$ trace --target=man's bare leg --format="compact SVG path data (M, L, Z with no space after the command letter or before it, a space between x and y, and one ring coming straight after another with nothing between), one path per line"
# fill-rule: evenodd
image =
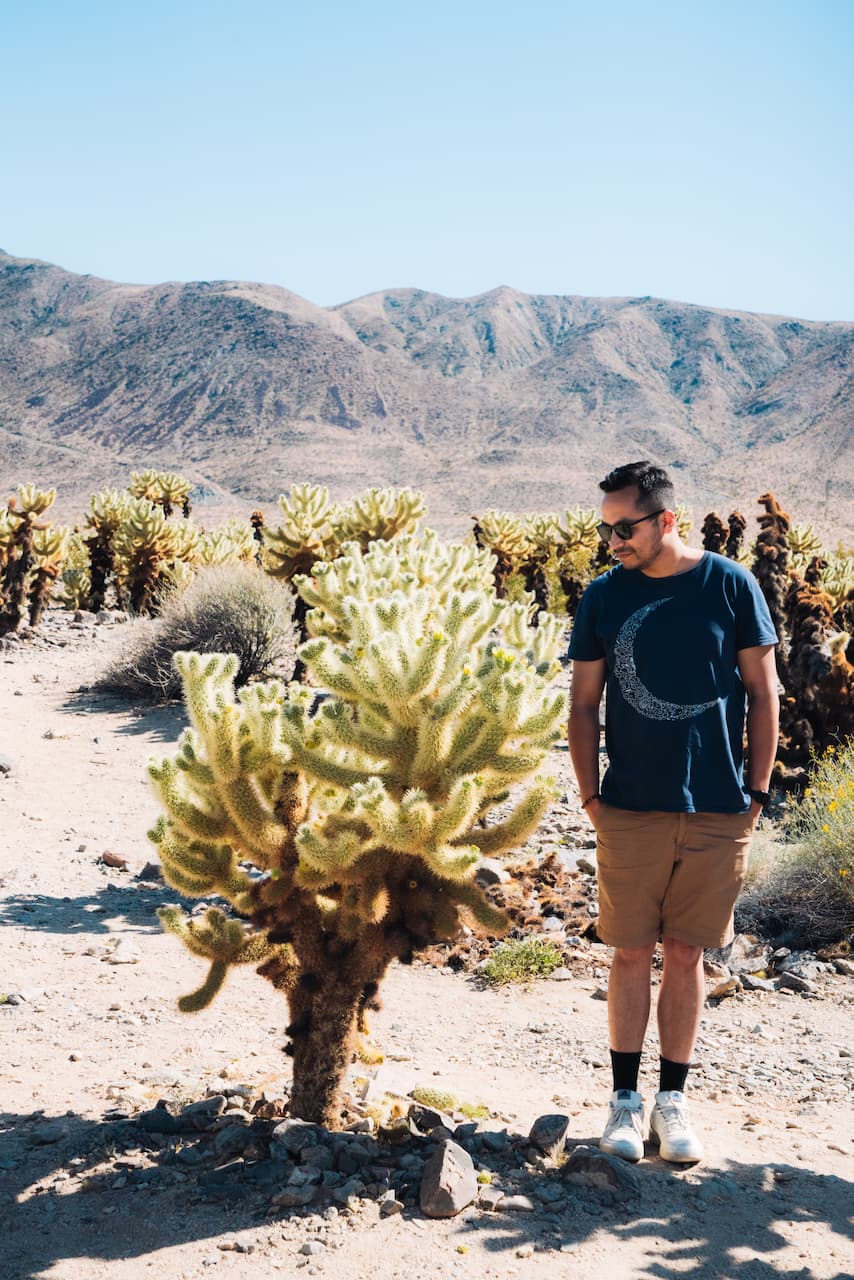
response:
M703 949L666 937L662 940L664 961L657 1010L661 1057L677 1063L690 1063L694 1050L705 994L703 967Z
M655 947L655 942L644 948L615 948L608 985L608 1012L610 1039L610 1046L615 1052L638 1053L642 1048L650 1011L651 964Z

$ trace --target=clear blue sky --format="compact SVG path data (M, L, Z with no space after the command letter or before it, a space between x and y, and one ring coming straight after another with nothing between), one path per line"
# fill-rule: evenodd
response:
M325 306L390 286L413 286L466 297L505 283L526 292L662 296L690 302L824 319L854 320L854 0L530 0L511 4L498 0L298 0L0 0L2 155L0 186L0 248L126 282L233 278L278 283Z

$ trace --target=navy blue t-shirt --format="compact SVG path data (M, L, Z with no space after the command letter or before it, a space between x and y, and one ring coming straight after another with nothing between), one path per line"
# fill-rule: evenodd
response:
M739 564L707 551L699 562L686 572L658 579L619 565L593 581L583 595L574 622L569 649L570 660L607 660L606 741L609 763L601 788L605 803L635 811L706 812L739 813L750 807L743 780L743 739L747 696L735 662L739 649L776 644L778 639L764 598L753 575Z

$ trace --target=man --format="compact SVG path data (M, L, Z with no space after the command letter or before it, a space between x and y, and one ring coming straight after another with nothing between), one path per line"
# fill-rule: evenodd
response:
M596 830L600 905L597 933L614 951L607 998L614 1089L600 1149L632 1161L643 1156L643 1100L637 1088L641 1053L650 1010L651 964L658 938L662 940L663 968L657 1011L661 1055L658 1091L650 1118L650 1137L666 1160L688 1163L702 1158L702 1145L690 1126L684 1090L704 1000L703 948L726 945L733 937L732 912L743 879L749 841L767 795L777 741L778 695L773 646L778 641L766 604L753 576L738 564L716 554L690 548L681 540L674 512L675 494L667 473L647 461L620 466L603 480L601 535L620 564L590 583L578 607L568 653L574 664L568 741L584 807ZM599 706L607 683L606 744L609 766L599 786ZM748 765L746 778L742 753L747 712Z

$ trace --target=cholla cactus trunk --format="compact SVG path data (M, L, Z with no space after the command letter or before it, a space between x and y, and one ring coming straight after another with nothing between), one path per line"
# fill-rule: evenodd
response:
M29 625L34 628L40 623L45 609L49 602L53 586L59 576L60 568L56 567L39 568L34 575L29 593Z
M550 592L546 572L546 560L540 557L534 557L525 560L520 566L520 570L526 591L532 592L538 611L548 611L550 606ZM534 625L537 625L537 614L534 614Z
M302 1118L332 1125L339 1120L342 1083L364 1008L375 1004L381 980L394 957L406 961L430 941L454 937L464 921L495 936L510 923L473 879L480 857L516 849L537 825L556 793L555 782L535 773L561 731L566 697L547 688L560 669L561 626L549 615L533 630L525 607L497 601L491 586L491 557L470 547L446 547L429 534L378 543L366 554L357 542L295 584L310 608L302 656L314 682L329 695L318 705L308 688L271 682L234 693L235 656L184 654L176 658L193 727L182 735L177 758L155 762L150 771L166 813L153 832L167 882L187 896L221 895L242 920L211 906L203 916L185 916L178 906L160 910L161 921L210 966L202 985L179 1003L188 1013L206 1006L220 988L231 964L250 963L288 999L294 1073L291 1110ZM491 826L482 821L502 805Z
M33 523L24 518L18 529L9 559L6 565L1 593L4 604L0 617L0 636L18 630L23 613L27 579L33 563Z
M96 613L104 608L109 578L115 572L111 544L111 535L99 533L85 540L89 549L90 571L90 580L91 586L88 603L89 610ZM116 582L116 594L119 594L118 582ZM124 605L120 602L120 608Z
M788 571L789 559L788 533L791 519L782 509L773 494L768 491L757 500L765 507L766 514L759 517L760 531L755 544L752 570L765 597L773 623L780 639L775 654L778 675L785 689L790 688L787 669L788 651L788 630L785 603L790 584Z
M747 524L746 518L739 511L733 511L728 518L728 534L725 549L726 556L733 559L738 559L742 551Z
M154 615L158 612L157 599L157 589L159 584L161 559L158 553L152 549L143 549L138 554L129 574L128 585L130 607L133 613Z
M711 512L706 515L701 530L702 542L704 549L718 554L722 553L727 537L727 528L720 517L715 512Z
M807 763L812 752L822 752L830 745L845 738L854 731L854 668L847 660L844 650L848 635L835 631L832 598L813 584L795 580L788 593L785 604L791 627L788 669L790 685L781 713L781 758L787 763Z
M192 503L189 495L182 500L182 514L183 518L188 519L190 518L192 511Z
M492 554L495 560L493 574L496 594L499 599L507 599L507 582L515 567L512 559L499 550L492 548Z

